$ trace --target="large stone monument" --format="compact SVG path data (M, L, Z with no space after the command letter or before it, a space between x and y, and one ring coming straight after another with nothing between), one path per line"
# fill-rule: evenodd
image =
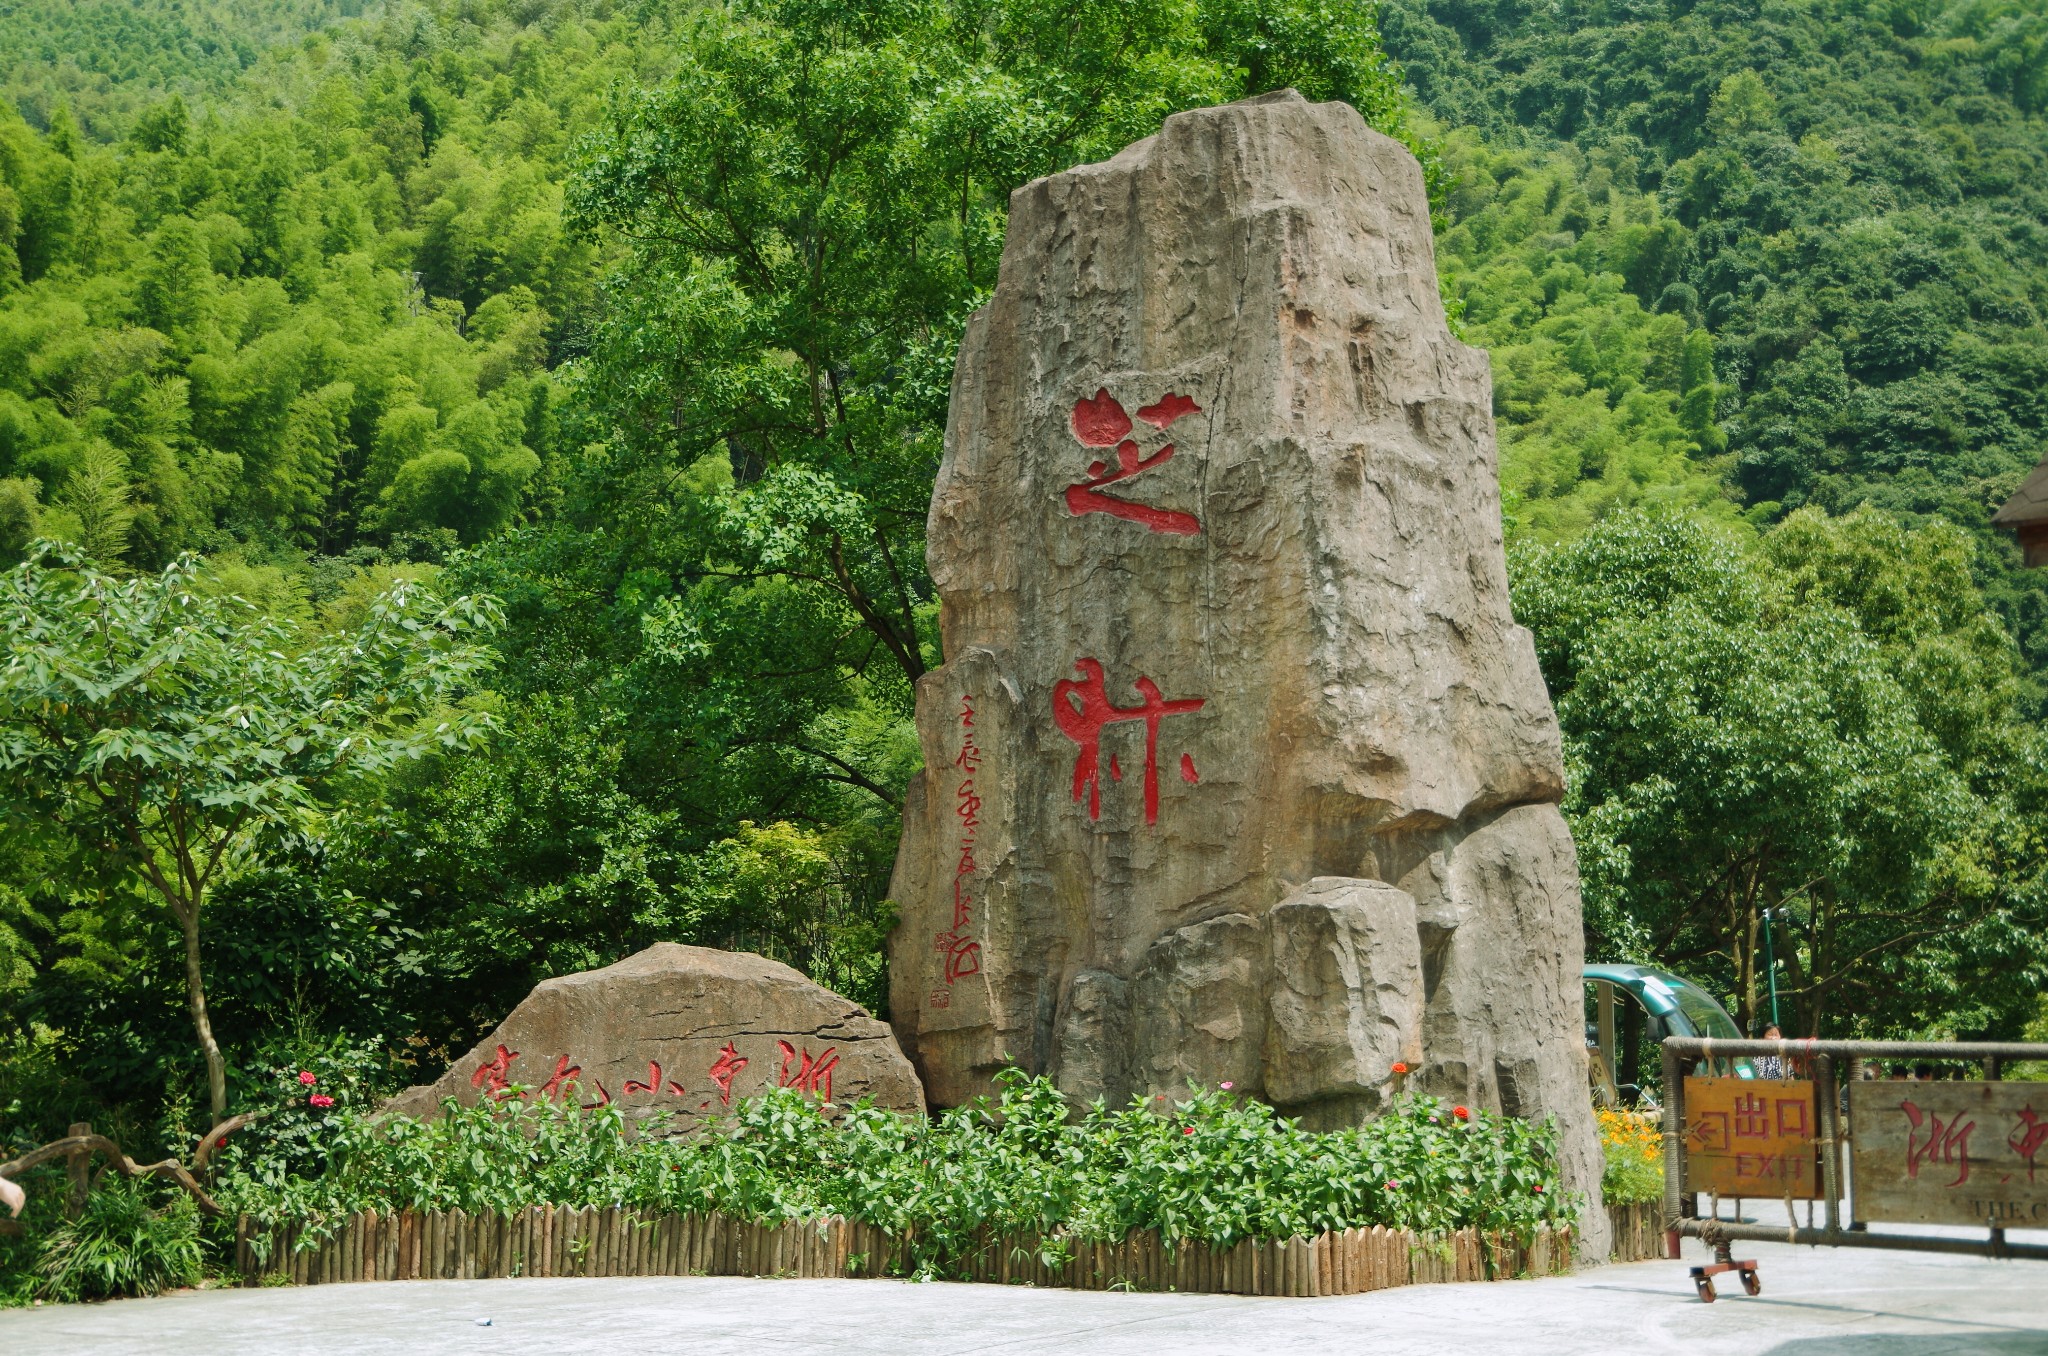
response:
M1581 918L1574 845L1556 806L1563 789L1559 731L1528 634L1509 615L1487 357L1450 337L1437 288L1425 187L1417 161L1342 103L1312 105L1291 91L1178 115L1113 159L1033 182L1014 193L997 289L968 325L957 367L928 540L947 660L917 690L924 770L911 786L892 894L903 918L892 942L892 1019L936 1106L971 1098L1006 1061L1051 1074L1070 1095L1116 1099L1228 1082L1318 1126L1353 1123L1385 1105L1402 1061L1410 1088L1562 1124L1568 1184L1596 1193L1601 1163L1589 1107L1580 1011ZM1584 1245L1604 1255L1604 1225L1593 1211Z
M790 967L757 955L660 942L613 965L544 980L495 1028L433 1083L408 1088L381 1109L421 1117L434 1116L448 1097L467 1105L486 1098L574 1099L588 1108L616 1104L630 1125L666 1114L673 1129L686 1130L725 1112L739 1099L783 1086L822 1102L850 1103L865 1097L888 1109L922 1113L922 1088L889 1029L857 1004L814 983Z

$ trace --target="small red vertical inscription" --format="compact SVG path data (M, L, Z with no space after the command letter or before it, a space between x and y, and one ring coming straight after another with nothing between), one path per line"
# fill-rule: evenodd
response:
M1144 721L1146 734L1143 786L1145 821L1149 826L1157 823L1159 800L1157 756L1159 725L1164 716L1196 712L1205 705L1205 698L1165 700L1157 684L1147 676L1140 676L1133 685L1143 699L1139 705L1119 708L1108 699L1103 665L1094 658L1084 657L1075 661L1081 680L1064 680L1054 684L1054 718L1061 731L1079 746L1072 779L1072 799L1080 802L1085 789L1090 820L1100 819L1100 739L1106 725L1127 721ZM1192 782L1192 759L1182 757L1182 775Z
M1175 455L1176 447L1168 443L1150 455L1144 455L1138 442L1127 436L1134 428L1130 417L1104 387L1094 397L1078 400L1072 410L1071 428L1084 447L1115 449L1115 467L1100 459L1088 466L1088 479L1064 488L1064 498L1071 515L1103 514L1142 525L1150 531L1174 535L1198 535L1201 523L1193 514L1134 502L1105 492L1105 488L1161 466ZM1189 397L1169 392L1159 403L1139 409L1138 418L1162 431L1183 415L1202 409Z
M960 849L952 884L952 925L935 936L934 947L944 958L944 982L950 987L960 978L980 973L980 946L971 936L973 922L972 877L976 869L974 854L982 802L974 787L983 755L975 739L973 694L962 695L960 715L961 749L953 764L963 774L956 787L955 812L960 824ZM937 1001L940 991L933 995L932 1007L944 1007L950 1004Z

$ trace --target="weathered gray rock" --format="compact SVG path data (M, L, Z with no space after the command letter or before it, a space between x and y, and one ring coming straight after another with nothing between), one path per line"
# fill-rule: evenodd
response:
M1322 1125L1363 1118L1386 1102L1397 1060L1417 1066L1411 1085L1562 1122L1570 1185L1596 1193L1599 1171L1577 1010L1581 939L1573 847L1555 808L1563 789L1559 733L1528 635L1509 614L1487 358L1450 337L1438 295L1425 189L1415 160L1341 104L1311 105L1291 92L1180 115L1112 160L1036 181L1015 192L997 290L969 324L955 374L945 454L931 509L928 565L940 591L946 664L920 683L917 714L926 767L911 787L892 894L903 914L892 948L892 1018L936 1105L972 1097L1006 1060L1050 1073L1075 1096L1168 1092L1225 1080ZM1603 1216L1592 1213L1587 1248L1605 1254Z
M411 1088L388 1101L382 1109L420 1117L434 1116L449 1096L469 1105L484 1097L575 1097L587 1107L616 1102L630 1123L672 1112L676 1129L688 1129L739 1099L779 1087L795 1087L822 1101L850 1104L866 1096L885 1109L922 1112L922 1087L889 1028L851 1001L818 986L787 965L759 956L661 942L611 966L545 980L492 1032L434 1083Z

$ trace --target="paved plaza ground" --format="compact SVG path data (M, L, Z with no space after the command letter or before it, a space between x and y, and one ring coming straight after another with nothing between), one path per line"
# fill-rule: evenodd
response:
M1109 1294L976 1285L706 1278L571 1279L393 1283L187 1293L150 1300L0 1313L0 1352L61 1356L227 1356L234 1353L571 1353L630 1350L652 1353L830 1353L834 1356L922 1356L945 1352L1094 1356L1098 1353L1371 1353L1375 1356L1619 1356L1630 1352L1740 1356L2048 1356L2048 1265L1904 1253L1830 1252L1759 1243L1764 1294L1752 1300L1730 1285L1711 1307L1695 1300L1686 1271L1700 1245L1687 1242L1688 1260L1598 1268L1571 1277L1486 1284L1416 1286L1336 1299L1256 1299L1201 1295Z

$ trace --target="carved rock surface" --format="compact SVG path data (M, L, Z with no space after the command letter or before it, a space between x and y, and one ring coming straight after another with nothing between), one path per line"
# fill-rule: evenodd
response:
M1111 160L1035 181L1014 193L997 289L968 325L955 373L945 453L930 512L928 565L939 590L946 665L920 682L917 715L926 768L911 785L893 889L903 920L891 943L892 1020L935 1105L981 1094L1006 1060L1052 1074L1071 1095L1121 1097L1225 1081L1323 1125L1364 1118L1386 1102L1396 1058L1428 1089L1562 1123L1569 1185L1596 1195L1599 1173L1578 1015L1581 932L1573 845L1555 808L1564 788L1559 733L1529 635L1509 615L1487 357L1450 337L1437 289L1426 192L1415 159L1342 104L1312 105L1292 91L1179 115ZM1605 1255L1604 1214L1593 1211L1584 1245Z
M676 1129L687 1129L740 1098L790 1085L820 1099L847 1105L865 1096L886 1109L923 1112L922 1086L888 1026L851 1001L817 985L789 966L757 955L661 942L608 967L544 980L496 1028L433 1084L411 1087L388 1101L382 1109L419 1117L434 1116L448 1096L468 1105L490 1095L573 1096L586 1105L616 1102L630 1123L672 1112Z

